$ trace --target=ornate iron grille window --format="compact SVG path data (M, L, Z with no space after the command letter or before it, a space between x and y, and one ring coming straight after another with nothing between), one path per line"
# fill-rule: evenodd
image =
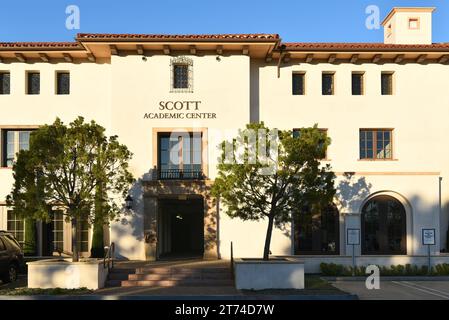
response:
M27 75L27 94L40 94L40 73L36 72L28 72Z
M70 73L68 72L58 72L57 75L57 89L57 94L60 95L66 95L70 94Z
M334 93L334 73L323 73L322 76L322 95L333 95Z
M292 76L292 94L295 95L304 95L305 93L305 73L294 73Z
M376 129L374 130L360 130L360 159L370 159L374 160L379 159L392 159L392 129Z
M6 95L10 94L10 73L8 72L0 72L0 94L6 94Z
M171 92L193 92L193 60L189 58L185 57L177 57L172 59L171 60Z

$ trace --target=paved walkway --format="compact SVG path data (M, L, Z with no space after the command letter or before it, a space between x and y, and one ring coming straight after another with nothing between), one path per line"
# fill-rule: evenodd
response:
M357 295L362 300L449 300L449 281L380 281L380 289L376 290L375 289L369 290L366 287L364 281L331 281L332 284L339 289L349 293Z

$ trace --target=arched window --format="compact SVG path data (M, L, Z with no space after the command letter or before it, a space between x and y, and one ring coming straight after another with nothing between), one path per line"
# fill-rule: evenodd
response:
M294 224L294 243L295 241L294 251L296 255L313 254L339 254L339 212L335 205L332 204L314 213L309 208L305 208L301 213L295 215Z
M406 214L404 206L396 199L390 196L378 196L371 199L363 206L361 219L362 227L362 254L406 254Z

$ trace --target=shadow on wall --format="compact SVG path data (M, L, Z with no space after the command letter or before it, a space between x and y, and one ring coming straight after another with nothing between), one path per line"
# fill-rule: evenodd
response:
M354 173L346 172L343 176L343 178L336 187L337 190L336 195L337 200L340 207L339 210L344 209L348 212L357 212L358 210L357 205L363 202L371 193L372 184L366 181L365 177L360 177L357 179L355 178Z
M115 258L122 260L129 260L128 257L123 256L122 252L137 252L136 242L140 242L144 239L143 224L143 208L142 185L142 179L140 178L131 186L129 193L133 199L132 208L129 210L123 205L121 214L117 218L117 220L112 223L111 229L111 233L113 233L113 237L111 237L115 243L116 248L115 253ZM129 239L129 244L127 240L127 239Z

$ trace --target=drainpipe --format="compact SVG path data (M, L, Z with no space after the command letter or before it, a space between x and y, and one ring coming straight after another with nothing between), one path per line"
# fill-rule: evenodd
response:
M441 227L442 209L442 179L443 179L440 175L439 180L439 220L438 218L439 226L439 230L440 228L438 235L441 231ZM442 248L441 243L440 242L440 252ZM446 250L448 246L448 245L446 242ZM440 239L441 239L441 235L440 235Z
M285 55L285 54L284 50L286 46L284 44L279 47L280 51L279 59L277 65L277 77L280 78L280 66Z

